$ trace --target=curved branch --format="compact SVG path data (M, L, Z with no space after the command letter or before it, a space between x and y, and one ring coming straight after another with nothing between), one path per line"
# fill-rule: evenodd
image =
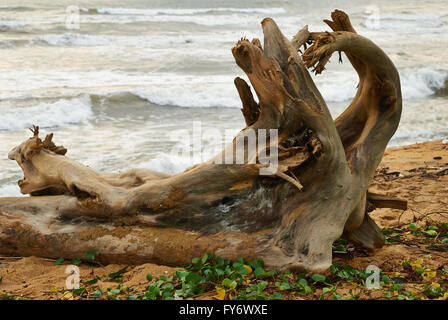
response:
M344 145L348 162L353 171L370 178L380 161L387 144L397 128L401 115L401 91L399 75L393 63L382 50L371 41L351 31L339 31L318 34L312 46L306 50L302 57L308 67L315 67L316 73L320 73L324 68L332 53L336 51L343 51L350 57L351 61L358 73L360 80L357 93L351 104L335 121L339 134ZM337 29L342 25L349 29L350 23L347 16L345 23L340 22L342 14L338 13L339 23L329 24ZM362 63L364 68L359 67Z

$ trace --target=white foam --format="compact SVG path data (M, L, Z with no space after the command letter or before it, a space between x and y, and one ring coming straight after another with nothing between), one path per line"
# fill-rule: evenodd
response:
M0 185L0 197L23 197L26 195L24 195L20 192L20 188L18 187L17 183L13 184L8 184Z
M46 71L36 70L11 72L0 71L1 83L5 91L0 94L0 99L18 99L22 97L50 97L55 94L54 88L58 88L56 93L60 95L78 95L84 93L98 94L107 96L121 92L128 92L158 105L172 105L186 107L241 107L241 103L233 83L234 77L241 74L224 75L220 74L198 75L152 72L154 73L138 72L128 73L121 71L103 70L81 71L72 70L60 71ZM419 68L407 68L399 70L401 82L403 100L430 96L438 89L443 88L448 71L440 67L427 66ZM324 75L314 77L317 87L327 102L338 102L347 101L353 98L357 90L358 78L355 72L337 71L328 70ZM43 104L42 109L69 110L73 113L70 118L75 117L75 122L84 121L92 116L89 103L84 100L74 100L70 102L62 100L55 105ZM15 108L10 107L0 118L4 120L0 125L0 130L5 129L6 119L10 126L23 128L22 124L15 126L11 123L17 122L18 113L37 116L39 113L37 107ZM70 110L69 103L76 104L83 113L78 113ZM58 122L48 119L48 123L54 124ZM23 123L25 119L17 123ZM61 110L59 115L63 115Z
M85 122L93 117L93 113L91 109L90 100L88 97L78 97L80 98L66 99L61 99L53 103L40 103L32 106L22 107L6 105L0 105L0 130L18 130L30 127L34 124L38 125L43 128L48 127L54 127L66 124L79 123Z
M126 8L102 8L96 9L97 14L81 15L80 23L111 23L118 24L140 22L160 22L189 23L208 26L237 25L241 27L243 25L258 25L261 20L267 15L279 18L284 18L289 21L293 18L296 22L300 19L296 17L286 17L284 14L286 12L284 8L275 7L273 8L209 8L187 9L148 9ZM95 10L84 9L83 12L95 13ZM276 20L280 23L285 21Z
M448 75L448 69L443 70L439 67L424 67L422 68L407 68L399 71L402 85L402 94L404 99L415 98L420 98L432 95L436 89L440 89L445 85L445 81Z
M358 76L355 72L337 71L328 71L327 74L315 76L313 78L317 86L325 101L330 102L338 102L350 100L353 98L356 93L358 80Z
M155 158L149 161L141 163L136 167L158 171L171 174L174 174L182 172L191 166L202 162L200 158L186 157L182 157L161 153Z
M100 14L121 15L146 15L150 16L161 15L189 15L202 14L216 12L226 12L249 13L258 13L273 14L284 13L286 9L277 7L270 8L197 8L193 9L187 8L180 8L176 9L170 8L148 9L130 8L99 8L95 10ZM83 8L82 11L87 12L90 10L86 8Z
M403 99L421 98L433 95L437 89L441 88L445 85L445 81L448 77L448 68L444 69L441 67L429 66L427 67L399 69ZM324 76L320 76L314 77L316 84L325 100L329 102L340 102L352 99L356 95L358 80L358 76L353 72L328 71Z
M96 46L141 46L148 47L166 45L191 43L198 44L215 43L213 35L197 35L193 34L172 36L168 35L156 36L116 36L94 35L67 32L60 34L49 34L38 37L29 41L29 44L38 44L41 42L53 46L83 46L87 47ZM223 32L219 34L220 42L232 42L237 38L234 33ZM11 46L10 44L4 44L6 45Z
M4 21L0 21L0 30L5 30L7 31L17 29L21 29L25 27L26 25L26 24L22 22L12 21L6 21L2 20Z
M378 25L379 29L388 29L401 30L411 32L416 32L418 33L421 29L436 28L440 27L444 25L443 18L444 20L444 15L436 14L423 14L420 12L418 13L404 13L390 14L380 13L378 17ZM369 26L369 18L372 18L368 15L364 15L361 25L368 28ZM414 27L414 29L410 28Z
M241 104L236 89L228 83L212 83L202 82L204 83L190 84L179 84L171 86L164 85L132 90L130 91L131 93L156 104L163 105L171 105L185 107L239 107Z

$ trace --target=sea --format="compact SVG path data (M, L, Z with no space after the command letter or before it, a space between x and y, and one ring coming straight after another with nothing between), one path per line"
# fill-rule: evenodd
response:
M262 39L261 20L266 17L272 17L289 39L306 24L312 32L330 30L323 22L334 9L346 10L358 32L378 44L391 58L400 73L403 98L402 122L388 147L395 147L448 136L448 4L446 0L315 1L301 0L199 0L183 1L91 0L87 1L35 0L0 0L0 196L21 196L17 181L24 176L18 165L7 157L10 150L31 136L30 127L38 124L42 136L53 132L55 144L66 146L68 156L100 172L119 172L128 168L144 168L171 173L177 173L214 155L244 127L240 101L232 80L238 76L247 79L235 63L230 50L241 37ZM356 92L357 76L345 56L341 65L336 54L323 73L313 77L333 116L337 117L350 102Z

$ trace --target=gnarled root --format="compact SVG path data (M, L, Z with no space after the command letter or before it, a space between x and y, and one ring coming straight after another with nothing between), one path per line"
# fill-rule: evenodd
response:
M179 174L169 175L141 169L134 169L118 174L100 174L65 156L66 148L54 145L51 134L42 142L35 127L33 137L11 151L9 157L19 164L26 176L19 184L22 192L32 196L27 198L0 198L0 253L24 255L32 254L52 258L81 256L85 250L100 252L99 261L135 263L153 262L171 265L186 263L193 257L209 252L231 259L241 256L250 259L263 258L269 268L320 271L327 269L332 263L332 243L343 234L353 242L368 249L379 247L384 241L379 229L367 213L375 205L399 204L367 194L367 189L389 140L397 128L401 113L401 96L398 72L384 52L369 40L356 34L346 14L336 10L326 22L335 32L310 33L306 26L289 42L271 18L262 20L264 41L241 39L232 50L236 63L246 73L258 98L256 103L248 84L239 77L234 81L242 102L242 110L246 126L220 154ZM335 51L344 51L361 79L357 94L344 113L334 121L307 68L312 68L320 74ZM301 57L297 53L299 48L311 44ZM245 140L252 140L254 148Z

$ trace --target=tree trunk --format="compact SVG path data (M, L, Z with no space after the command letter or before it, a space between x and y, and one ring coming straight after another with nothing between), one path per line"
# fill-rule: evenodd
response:
M367 190L388 142L397 128L401 113L401 92L398 72L386 54L372 42L356 33L344 11L334 11L332 21L324 20L335 32L310 33L306 26L290 41L285 38L273 20L269 18L263 19L264 45L256 38L251 42L242 38L232 50L236 62L247 75L258 97L259 103L255 102L249 85L239 77L234 81L242 102L242 112L247 125L219 155L180 174L169 175L141 169L134 169L118 174L101 175L65 156L66 149L55 145L50 134L42 141L36 126L34 136L11 151L9 157L18 162L24 172L24 179L18 182L22 192L32 196L25 198L0 198L0 250L2 254L33 255L54 258L83 256L88 249L99 252L98 259L104 263L133 263L152 262L169 265L189 264L191 258L209 252L228 258L262 258L268 267L281 269L319 271L327 269L332 264L332 245L341 235L368 250L383 246L384 240L381 231L368 215L368 209L377 206L397 205L397 200L378 197L369 202ZM307 68L313 67L317 74L322 71L334 51L344 52L359 75L359 86L355 97L344 113L334 121ZM300 57L296 51L308 42L313 44Z

